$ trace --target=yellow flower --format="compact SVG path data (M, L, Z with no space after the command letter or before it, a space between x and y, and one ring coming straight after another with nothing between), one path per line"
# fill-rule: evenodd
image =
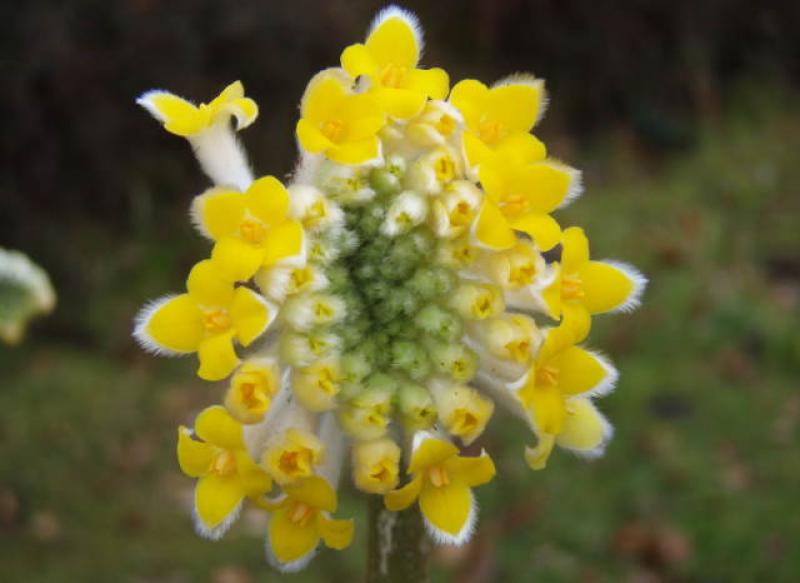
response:
M236 129L241 130L253 123L258 116L258 107L254 101L244 96L244 88L239 80L226 87L214 100L207 104L203 103L197 106L182 98L168 92L160 90L149 91L137 99L137 103L147 109L153 116L164 124L164 128L169 132L184 137L194 136L217 122L226 122L233 116L236 120Z
M383 438L372 441L357 443L353 446L352 460L353 466L353 481L357 488L362 491L375 494L385 494L397 486L401 453L399 446L389 438Z
M300 222L287 219L289 196L283 185L274 177L268 176L255 180L245 192L222 188L213 188L195 198L192 204L192 217L199 230L216 242L211 258L219 270L235 281L245 281L251 278L259 268L269 266L292 259L301 262L304 248L304 231Z
M602 395L612 390L618 377L617 371L605 358L574 345L574 333L563 325L549 330L535 361L527 373L512 388L526 411L539 439L538 447L526 449L526 460L533 469L544 468L554 445L558 444L588 456L600 454L610 435L610 426L587 398Z
M474 227L477 240L486 247L497 250L510 249L516 242L514 231L521 231L531 236L539 248L546 251L558 244L562 232L557 222L548 214L568 202L580 192L580 177L576 170L553 161L533 161L520 150L508 148L500 150L485 159L480 168L480 180L486 195Z
M313 153L323 153L334 162L350 165L360 164L381 158L381 145L377 133L385 125L385 114L373 96L366 94L353 94L348 85L348 81L334 70L327 70L319 73L310 81L301 103L301 119L297 122L296 133L301 146L307 151Z
M422 48L421 31L415 17L410 13L395 7L391 7L381 12L374 21L365 44L355 44L347 47L341 56L341 64L345 71L354 78L365 75L370 81L369 91L391 117L403 119L413 118L422 111L428 98L445 99L449 89L449 78L444 70L437 68L424 70L417 68Z
M231 415L243 424L253 424L262 420L270 407L272 399L277 393L280 386L280 371L277 363L274 359L254 357L244 362L232 377L230 385L225 397L224 403Z
M344 549L352 542L354 527L353 520L331 519L330 514L336 511L337 503L336 493L323 477L313 476L295 484L284 487L284 497L276 502L267 502L261 506L271 512L268 529L268 558L278 568L286 572L299 570L305 566L321 540L329 547L338 550Z
M583 230L577 226L564 230L560 268L556 264L556 276L553 282L541 292L550 316L557 320L563 317L564 322L575 331L575 341L581 341L587 336L591 325L591 314L619 311L628 312L638 307L647 279L632 266L617 262L590 260L588 241Z
M289 427L279 438L272 441L265 450L261 458L261 464L269 475L277 482L283 486L296 482L301 479L310 477L313 473L313 468L321 462L323 451L323 444L315 434L299 428Z
M276 309L260 295L245 287L235 287L232 281L222 276L210 260L204 260L195 265L187 279L187 293L163 298L145 307L138 316L134 334L143 347L156 353L177 354L198 353L200 364L197 375L206 380L220 380L228 376L239 363L234 347L234 341L238 341L242 346L248 346L265 331L276 315Z
M484 451L479 457L460 457L458 448L451 443L428 432L420 432L415 436L413 453L407 472L413 477L406 485L385 495L384 500L386 507L391 511L401 511L418 499L426 525L431 535L439 542L462 545L470 536L477 512L471 488L489 482L495 474L495 467L490 457Z
M185 475L198 479L194 497L196 525L199 534L214 539L221 537L236 518L245 497L259 497L269 493L272 484L269 476L251 460L245 449L242 438L242 426L230 416L222 406L213 406L204 410L196 419L194 432L201 441L192 438L192 431L184 426L179 427L177 453L180 466Z
M476 390L468 386L450 381L435 379L430 382L429 387L435 401L439 420L450 435L460 438L464 445L469 445L482 434L494 411L494 405L493 401L482 395Z
M535 79L531 76L520 75L510 77L494 85L491 89L479 81L469 79L459 82L452 90L449 101L462 113L465 126L463 139L465 154L470 167L478 166L496 149L510 146L521 147L531 151L539 158L545 158L545 147L540 141L528 133L543 114L546 101L543 81Z

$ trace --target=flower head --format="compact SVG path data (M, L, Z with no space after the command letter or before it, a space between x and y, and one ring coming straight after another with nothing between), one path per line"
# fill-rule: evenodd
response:
M478 514L473 488L492 480L496 470L488 453L464 458L458 452L480 440L495 412L508 411L530 427L538 440L523 456L533 469L543 469L556 445L590 458L601 454L613 432L594 402L612 389L618 374L607 359L581 345L588 335L590 314L634 308L646 280L624 263L590 261L586 237L578 227L562 230L554 215L581 192L579 171L547 157L544 145L529 133L545 108L543 82L526 75L513 76L491 87L472 79L458 83L448 98L449 78L443 70L419 68L423 37L415 17L392 7L378 14L365 42L344 49L340 68L323 69L306 87L296 128L301 162L286 186L271 176L254 179L226 115L241 96L212 103L217 117L187 136L214 186L193 200L192 215L197 228L214 243L210 258L197 264L189 275L186 293L156 301L141 312L134 334L146 348L162 353L199 353L201 378L218 381L232 375L223 398L225 407L212 407L197 422L198 442L181 432L181 466L217 488L197 501L205 533L228 525L244 497L268 513L267 560L283 571L300 569L322 541L334 550L346 547L353 537L353 521L334 520L338 482L348 450L351 455L350 478L360 492L381 496L389 511L402 511L417 500L429 532L436 542L462 544L470 538ZM273 498L264 496L273 481L281 491ZM159 102L148 95L142 101L149 109Z

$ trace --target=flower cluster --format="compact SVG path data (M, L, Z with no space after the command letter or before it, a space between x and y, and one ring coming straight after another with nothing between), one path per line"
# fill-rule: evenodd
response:
M593 315L636 308L646 279L628 264L590 259L587 237L579 227L562 228L551 214L581 194L580 172L547 156L546 148L531 132L547 105L543 81L528 75L514 75L489 86L471 79L452 86L444 70L419 67L423 36L414 15L393 7L379 13L364 42L345 48L340 67L322 70L307 84L296 129L302 158L288 185L271 176L255 178L234 134L254 122L259 110L237 81L208 104L195 105L164 91L149 91L138 100L172 133L187 138L214 186L194 199L190 214L199 232L213 243L212 251L188 275L186 292L152 302L139 314L134 335L146 349L165 354L197 353L201 379L227 382L222 402L201 412L193 429L179 428L178 457L184 473L198 479L195 497L196 530L214 539L225 533L245 500L268 512L268 560L284 571L303 567L320 543L339 550L353 539L353 521L335 519L338 479L347 458L356 489L383 497L387 509L396 512L418 502L430 535L438 542L461 544L470 537L477 513L472 489L491 480L496 470L489 455L461 456L457 443L467 446L480 437L498 404L529 426L537 442L524 451L529 466L543 469L555 445L588 457L601 455L612 429L594 403L614 387L618 373L606 358L584 347Z

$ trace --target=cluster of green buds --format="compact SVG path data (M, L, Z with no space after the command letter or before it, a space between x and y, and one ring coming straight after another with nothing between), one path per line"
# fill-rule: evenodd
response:
M537 442L524 450L528 465L541 470L556 445L591 458L603 452L612 430L594 402L613 388L618 374L607 359L583 347L594 314L632 309L637 305L646 280L628 264L590 260L587 238L578 226L563 230L550 214L580 195L580 172L548 157L545 146L530 133L547 104L542 81L526 74L509 77L489 87L476 80L463 80L452 88L445 70L419 68L423 36L414 15L392 6L378 14L365 41L344 49L340 67L323 70L311 80L302 99L297 135L302 157L287 186L271 176L255 178L234 133L253 123L259 110L237 81L209 103L197 106L165 91L149 91L138 100L172 133L187 137L213 186L195 198L190 211L195 225L214 245L209 257L199 262L188 275L186 292L149 303L139 315L134 334L144 347L160 354L198 354L201 379L227 382L220 402L200 413L192 429L179 428L178 455L183 472L198 479L194 503L197 531L214 539L223 535L246 501L267 512L268 561L284 571L304 566L321 543L336 549L348 546L353 536L353 521L335 519L337 482L348 459L353 483L362 492L382 496L388 511L400 511L418 501L429 534L440 543L461 544L471 536L478 511L472 489L491 480L496 470L488 453L462 458L458 444L468 446L480 437L498 405L531 427ZM542 253L559 248L559 260L548 262Z

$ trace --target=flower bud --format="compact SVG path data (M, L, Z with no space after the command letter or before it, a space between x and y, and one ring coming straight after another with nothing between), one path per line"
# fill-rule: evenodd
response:
M430 343L430 356L436 370L450 376L455 380L465 382L470 380L475 374L478 364L477 356L472 350L460 343Z
M355 444L352 452L353 474L353 480L357 488L365 492L376 494L384 494L397 486L401 451L398 445L389 438L384 438L373 441L369 441Z
M414 227L420 224L426 219L428 212L428 201L421 195L413 191L404 191L395 197L391 203L386 214L386 218L381 227L381 232L386 235L393 237L409 231Z
M460 438L465 445L469 445L483 432L494 410L494 403L471 387L437 379L430 383L431 392L435 401L437 413L442 424L449 433Z
M455 340L461 336L463 332L463 326L460 318L446 309L434 304L429 304L419 311L413 322L424 332L446 341L450 341Z
M399 388L397 392L397 397L398 407L404 428L411 433L420 430L429 428L436 422L436 411L433 399L429 391L420 385L412 383L403 383Z
M345 302L337 296L317 293L297 296L287 301L282 312L284 318L290 327L300 331L308 331L316 327L328 325L341 321L345 316Z
M261 464L265 471L278 483L282 485L290 484L313 475L314 466L318 465L322 459L323 445L317 436L309 431L293 427L289 427L281 434L270 441L261 458Z
M329 332L316 330L305 334L287 331L282 334L280 344L281 357L289 364L296 367L306 367L318 360L328 357L337 351L341 342L338 336Z
M463 283L454 293L449 303L463 318L481 320L502 313L504 309L503 290L493 285L478 283Z
M336 396L341 389L342 374L339 361L335 359L326 359L314 363L308 367L296 370L292 378L292 386L295 395L302 405L311 411L318 412L334 409L336 405Z
M270 358L251 358L244 362L234 374L224 400L225 406L233 417L243 424L252 424L261 421L270 407L272 399L280 387L280 372L277 362Z

